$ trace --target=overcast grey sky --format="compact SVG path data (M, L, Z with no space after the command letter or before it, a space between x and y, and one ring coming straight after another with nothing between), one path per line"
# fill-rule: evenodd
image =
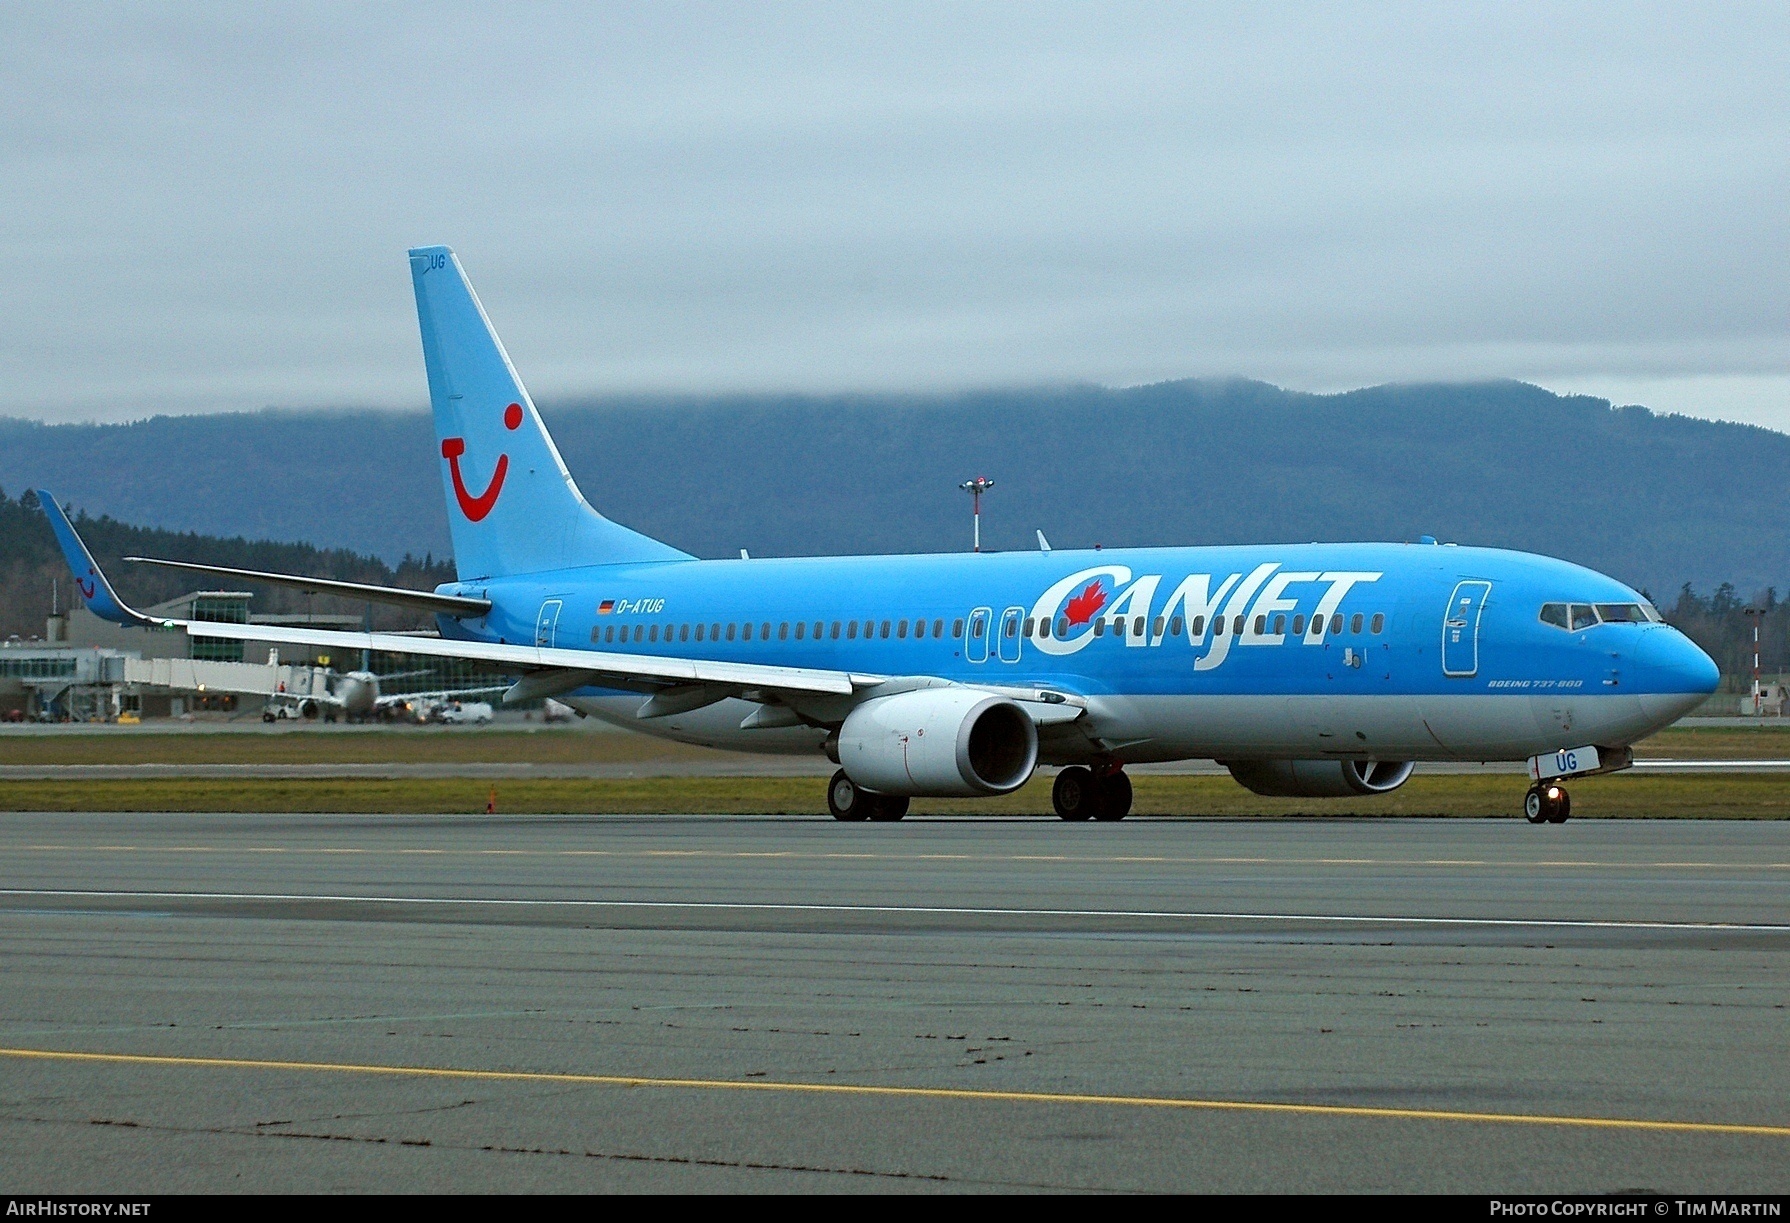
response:
M421 406L425 397L404 248L438 242L455 246L536 397L607 391L924 389L1073 380L1125 384L1188 376L1243 375L1314 390L1398 380L1515 377L1662 409L1790 426L1790 5L1173 6L929 4L317 7L5 5L0 57L0 413L61 421L281 405Z

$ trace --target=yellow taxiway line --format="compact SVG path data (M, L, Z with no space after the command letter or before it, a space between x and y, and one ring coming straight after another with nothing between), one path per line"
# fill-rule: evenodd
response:
M972 1102L1094 1106L1327 1117L1606 1129L1663 1133L1790 1138L1790 1126L1537 1114L1524 1114L1144 1096L752 1080L697 1079L463 1068L128 1054L0 1047L0 1056L27 1060L141 1066L321 1073L468 1081L535 1083L685 1090L762 1092Z

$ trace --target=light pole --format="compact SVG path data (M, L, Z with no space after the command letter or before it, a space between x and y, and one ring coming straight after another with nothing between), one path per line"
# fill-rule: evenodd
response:
M961 484L959 488L971 493L973 500L973 551L980 552L980 502L982 494L994 486L994 480L984 476L978 476Z
M1743 609L1743 614L1752 619L1753 629L1753 650L1751 699L1754 707L1752 712L1757 717L1761 712L1760 659L1760 626L1764 611L1759 608L1748 606Z

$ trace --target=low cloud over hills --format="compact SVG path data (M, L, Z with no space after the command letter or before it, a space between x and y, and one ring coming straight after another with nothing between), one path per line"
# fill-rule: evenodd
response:
M701 555L951 550L968 547L968 500L956 484L981 473L997 481L985 504L985 544L1029 549L1041 527L1055 546L1437 538L1558 554L1649 588L1664 601L1686 580L1706 589L1726 580L1747 591L1790 579L1790 541L1776 519L1790 472L1790 436L1746 426L1667 416L1515 383L1385 386L1320 397L1247 381L1185 382L1116 390L1088 387L925 396L625 398L542 406L566 460L588 498L609 516ZM156 419L116 427L0 421L0 488L45 487L88 511L147 526L349 548L387 558L450 551L433 431L425 414L274 411Z

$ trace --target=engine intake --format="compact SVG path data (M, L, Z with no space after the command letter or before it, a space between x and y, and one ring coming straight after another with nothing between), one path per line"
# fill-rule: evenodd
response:
M1029 780L1037 764L1038 738L1033 720L1014 701L971 688L932 688L872 699L852 709L838 733L838 761L848 776L865 789L884 794L911 796L963 796L1007 794Z
M1250 760L1223 762L1235 780L1256 794L1279 797L1344 797L1387 793L1401 786L1412 774L1415 764L1410 761L1308 760Z

